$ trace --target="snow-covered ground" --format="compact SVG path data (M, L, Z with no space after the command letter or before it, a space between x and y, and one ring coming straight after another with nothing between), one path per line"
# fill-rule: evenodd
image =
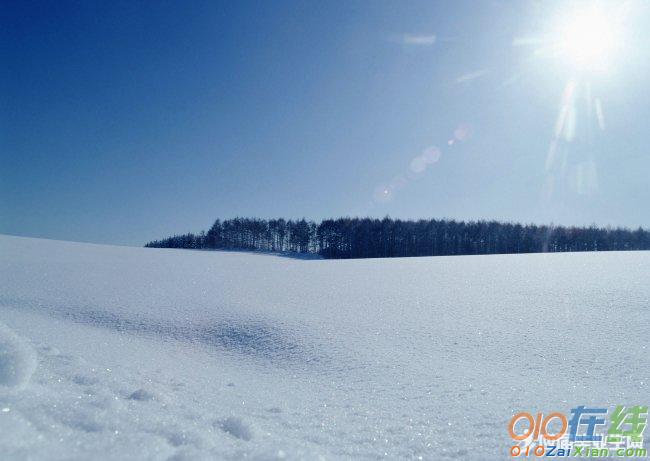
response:
M362 260L302 260L261 254L128 248L0 236L0 459L297 459L340 458L507 459L508 451L507 422L515 411L567 411L575 405L648 404L650 365L647 346L650 335L650 252L481 256Z

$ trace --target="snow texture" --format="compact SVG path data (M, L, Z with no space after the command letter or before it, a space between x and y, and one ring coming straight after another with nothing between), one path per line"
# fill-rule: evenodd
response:
M647 404L650 363L647 347L650 330L650 252L553 254L358 260L303 260L251 253L192 251L117 247L0 236L0 451L2 459L94 460L331 459L398 459L471 460L508 459L507 421L518 411L566 411L577 405Z

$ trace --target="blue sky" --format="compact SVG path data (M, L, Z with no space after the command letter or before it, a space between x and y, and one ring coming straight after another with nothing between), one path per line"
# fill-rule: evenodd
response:
M557 24L580 15L588 3L511 1L407 2L191 2L3 2L0 6L0 98L0 233L133 245L176 233L206 229L216 217L252 216L318 219L342 215L478 219L483 218L542 223L650 226L648 123L650 115L649 3L630 1L616 26L616 46L604 68L595 69L548 50L548 43L557 41ZM603 11L618 7L607 2Z

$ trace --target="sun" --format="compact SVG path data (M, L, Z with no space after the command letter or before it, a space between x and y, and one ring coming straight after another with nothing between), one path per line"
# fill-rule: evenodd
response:
M572 11L564 16L556 38L557 42L556 46L558 54L572 66L581 70L605 70L610 67L621 44L615 16L597 7Z

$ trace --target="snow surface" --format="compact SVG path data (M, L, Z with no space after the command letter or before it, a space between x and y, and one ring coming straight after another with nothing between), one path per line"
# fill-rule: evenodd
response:
M516 411L567 411L575 405L647 404L650 367L647 346L650 330L650 253L587 253L358 260L303 260L249 253L188 251L118 247L0 236L0 459L74 459L362 459L508 459L507 422Z

